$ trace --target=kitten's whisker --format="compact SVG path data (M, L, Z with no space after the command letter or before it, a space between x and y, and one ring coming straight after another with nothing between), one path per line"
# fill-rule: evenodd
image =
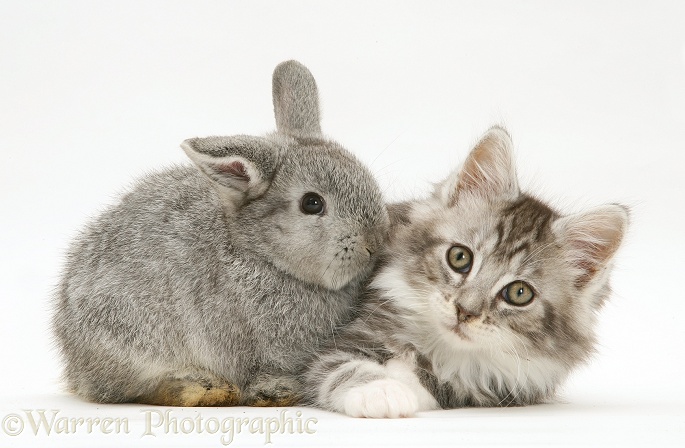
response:
M506 395L499 401L498 405L502 405L509 397L512 397L510 402L514 403L518 395L519 391L521 369L520 367L521 363L521 359L514 345L511 341L506 340L502 335L498 335L505 348L510 349L509 353L512 354L516 362L516 376L514 380L514 383L511 388Z
M403 133L404 132L400 132L393 140L380 151L372 161L369 166L373 167L374 164L382 154L390 148L400 137ZM393 163L398 163L396 162L395 162ZM386 167L388 166L387 164Z
M525 351L526 353L526 361L528 361L526 364L526 371L525 375L527 380L529 378L530 372L531 359L529 351L527 345L523 339L518 335L512 332L512 336L513 336L518 340ZM519 393L522 392L522 387L519 391ZM518 397L518 392L517 395Z

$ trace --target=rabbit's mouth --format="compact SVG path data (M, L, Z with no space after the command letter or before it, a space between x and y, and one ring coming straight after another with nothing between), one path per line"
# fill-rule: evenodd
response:
M318 279L317 283L331 290L338 290L343 288L355 280L361 281L370 274L373 263L373 249L366 248L364 245L345 245L337 250L330 261L320 275Z

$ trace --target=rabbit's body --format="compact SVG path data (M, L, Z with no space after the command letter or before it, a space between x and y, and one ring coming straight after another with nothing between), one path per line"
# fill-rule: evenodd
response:
M350 320L360 291L372 267L372 255L385 236L387 217L380 194L370 174L345 149L315 133L309 137L285 132L262 137L213 137L186 141L183 146L198 166L176 167L145 177L117 204L91 223L72 245L58 293L54 324L58 344L66 362L65 376L70 389L89 400L103 402L140 402L171 405L282 404L291 402L298 386L290 379L311 352L331 336L335 327ZM313 191L326 201L322 213L305 213L304 198Z

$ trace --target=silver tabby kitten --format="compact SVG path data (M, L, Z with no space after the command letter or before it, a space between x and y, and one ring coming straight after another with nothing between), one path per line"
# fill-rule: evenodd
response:
M611 261L622 240L628 224L627 208L619 205L609 205L564 217L543 203L519 190L508 133L500 128L492 128L475 147L462 167L437 186L430 199L391 206L394 217L393 236L369 290L369 296L358 318L345 328L306 374L312 402L319 407L361 417L403 417L424 410L470 406L505 406L535 404L550 398L569 372L593 352L595 315L608 296Z

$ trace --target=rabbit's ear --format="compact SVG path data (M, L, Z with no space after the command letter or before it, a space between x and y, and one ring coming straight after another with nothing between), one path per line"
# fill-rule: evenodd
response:
M277 131L283 134L295 136L316 136L321 135L318 90L314 79L311 73L305 66L293 60L280 63L274 70L272 88L274 109Z
M246 201L259 196L265 192L271 182L278 160L279 148L271 142L263 138L243 135L228 137L193 138L183 141L181 146L190 158L216 185L226 205L235 208L239 207Z

